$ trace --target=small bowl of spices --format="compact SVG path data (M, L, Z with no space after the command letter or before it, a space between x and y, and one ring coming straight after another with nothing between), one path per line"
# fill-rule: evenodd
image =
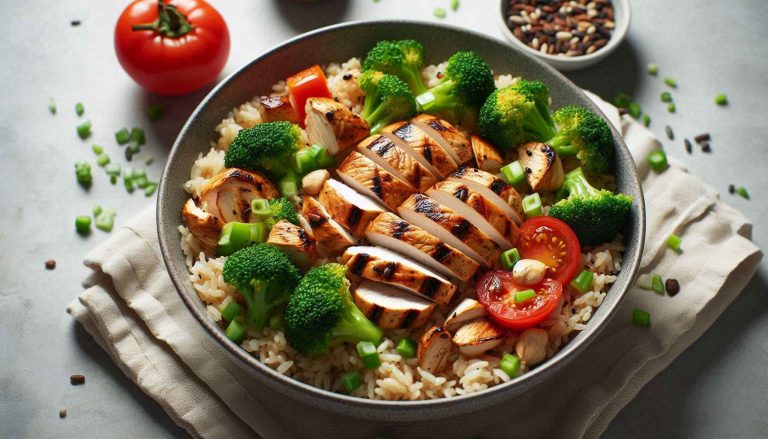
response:
M629 26L631 13L628 0L500 0L500 22L503 34L515 45L528 51L560 71L570 71L585 68L594 64L605 57L618 47L626 35Z

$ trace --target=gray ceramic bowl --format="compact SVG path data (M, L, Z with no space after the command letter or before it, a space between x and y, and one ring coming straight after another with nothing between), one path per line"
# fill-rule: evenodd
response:
M584 105L599 113L599 109L574 85L553 69L519 49L475 32L437 24L401 21L375 21L341 24L301 35L263 54L220 83L200 104L181 131L173 147L161 181L157 207L158 229L163 258L175 285L190 311L210 335L217 339L223 351L267 389L265 398L286 396L287 400L305 404L323 412L386 423L427 421L479 410L511 399L522 392L531 390L554 374L591 342L606 325L631 283L637 270L644 240L645 221L643 197L632 158L618 134L613 131L618 161L618 190L634 197L631 219L624 234L626 247L623 268L610 292L585 329L550 360L528 373L509 382L472 395L428 401L402 402L376 401L350 397L318 389L283 376L258 361L230 340L208 317L189 280L177 228L181 222L180 211L188 197L183 185L198 154L209 150L209 143L215 136L214 128L231 109L255 95L268 93L272 84L308 66L346 60L354 56L362 57L378 40L412 38L424 44L427 64L441 62L458 50L474 50L487 60L496 73L509 73L543 81L549 86L555 108L568 104Z

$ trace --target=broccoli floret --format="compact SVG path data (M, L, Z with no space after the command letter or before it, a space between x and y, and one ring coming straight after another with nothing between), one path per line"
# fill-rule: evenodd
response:
M532 141L545 141L555 135L554 125L548 111L548 91L545 85L537 81L520 81L516 84L496 90L489 96L480 110L479 125L482 135L498 147L504 149L511 149L521 143Z
M575 106L567 106L558 110L553 114L553 118L558 127L558 133L548 142L560 156L576 155L584 169L590 173L606 173L612 171L614 164L614 148L611 130L605 120L583 107Z
M288 122L281 121L258 124L251 128L247 128L240 131L230 145L225 154L225 166L229 168L234 167L251 170L265 169L279 178L293 173L291 166L293 162L293 155L297 150L301 135L299 127Z
M299 352L316 354L325 352L332 341L352 342L367 341L378 343L382 335L382 331L368 319L355 305L349 292L349 283L345 277L346 267L335 262L310 269L290 297L284 316L285 334L289 343Z
M285 254L277 248L265 243L261 243L255 246L247 247L235 252L225 262L222 274L225 281L233 285L244 298L247 304L246 323L257 330L262 330L266 325L271 315L281 310L286 303L290 294L296 287L300 279L299 271Z
M265 221L270 229L278 222L281 220L286 220L295 225L300 225L299 222L298 215L291 201L286 197L282 197L276 199L268 200L271 216Z
M416 113L416 104L413 94L406 84L396 76L375 71L366 71L361 76L359 80L360 85L366 96L362 116L369 124L371 128L371 134L375 134L383 127L397 120L407 119Z
M478 110L485 100L493 91L495 87L492 71L488 65L480 56L470 51L462 51L454 54L448 60L444 75L438 84L415 98L424 113L438 114L454 122L464 120L469 126L474 125Z
M363 63L363 67L364 71L372 70L394 75L405 81L414 93L423 93L426 89L420 74L423 64L423 46L414 40L389 41L385 40L379 42L369 51Z
M585 246L596 245L611 240L623 227L628 219L632 203L632 198L624 194L615 194L607 190L600 190L593 187L587 180L581 168L577 168L566 174L562 190L569 197L559 201L550 208L548 215L563 220L573 229L581 244Z

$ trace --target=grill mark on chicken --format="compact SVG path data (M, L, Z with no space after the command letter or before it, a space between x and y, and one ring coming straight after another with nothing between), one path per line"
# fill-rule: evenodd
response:
M397 239L401 239L408 230L410 226L408 222L400 220L395 223L392 232L392 237Z
M301 242L301 247L306 251L310 250L312 246L313 243L312 243L311 239L303 228L299 228L297 231L298 236Z
M397 270L400 264L396 262L390 262L383 266L379 265L374 265L373 269L381 278L387 280L391 279L394 274Z
M321 225L326 223L328 220L328 218L320 214L313 211L314 212L311 212L307 215L310 225L314 228Z
M399 138L407 141L407 140L412 134L412 127L410 123L405 122L391 132Z
M414 206L414 210L419 213L423 214L433 221L437 222L441 222L443 219L443 215L439 212L436 204L432 202L429 198L421 194L415 194L414 197L415 202Z
M444 259L452 253L452 250L445 245L445 244L441 242L435 248L431 257L437 261L442 263Z
M453 195L457 198L463 202L467 202L466 201L468 194L468 189L464 186L460 186L454 193Z
M411 309L406 314L406 315L401 324L400 327L405 328L410 327L419 315L419 312L415 310Z
M360 221L362 214L362 210L357 206L352 205L349 212L347 220L348 225L352 228L356 228Z
M376 140L368 145L367 148L376 154L382 157L386 155L395 145L395 144L385 137L381 136Z
M384 310L381 306L377 305L374 304L374 305L368 317L372 322L376 323L379 319Z
M502 191L506 189L508 185L507 183L502 180L497 178L492 182L489 188L495 193L498 195L500 195Z
M436 131L440 132L447 131L448 131L448 128L441 124L439 120L440 119L435 118L430 120L427 124L430 127Z
M422 284L420 288L420 292L429 298L433 298L435 294L436 294L440 287L440 283L437 279L430 277L425 280Z
M433 164L433 153L431 145L427 144L425 144L423 150L423 157L431 164Z
M551 166L554 161L556 157L556 155L554 149L548 145L544 144L540 144L541 151L545 154L547 162L547 167Z
M468 168L465 166L461 166L455 171L451 174L452 177L459 178L463 177L467 172Z
M374 175L372 178L372 185L371 190L379 199L383 199L382 190L382 182L381 178L379 174L378 168L374 168Z
M464 219L453 226L451 230L451 233L458 238L462 239L472 227L471 223L468 220Z
M350 271L354 274L359 275L364 269L370 259L370 255L364 253L360 253L354 256L353 262L350 267Z
M241 170L237 169L236 169L229 175L232 177L240 179L247 180L248 182L252 182L254 181L254 177L249 173L242 172Z

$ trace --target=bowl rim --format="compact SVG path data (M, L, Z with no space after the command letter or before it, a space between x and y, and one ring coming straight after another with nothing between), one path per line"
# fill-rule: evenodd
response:
M509 0L499 0L499 8L497 18L498 22L502 32L507 39L516 46L524 49L528 52L548 62L559 63L572 66L585 65L590 65L606 56L615 50L623 41L626 38L631 20L631 9L629 0L610 0L613 2L621 3L624 13L621 17L615 16L614 20L616 27L608 43L606 46L590 54L573 57L545 54L528 46L517 38L512 31L507 25L507 19L504 13L506 4L509 4Z
M175 232L166 233L162 221L163 207L170 196L169 170L180 154L182 137L199 115L207 109L209 102L235 79L264 59L298 42L343 29L376 25L410 25L430 28L438 32L444 30L469 34L477 38L504 45L511 50L522 51L518 48L507 44L502 40L489 35L457 26L428 21L410 20L381 19L344 22L316 29L299 35L282 42L263 52L219 82L205 97L191 114L179 132L170 152L161 176L156 206L156 223L161 253L167 271L177 292L191 313L223 350L240 366L261 375L274 390L281 384L280 390L322 409L345 408L353 407L366 410L376 418L378 413L399 411L404 414L418 408L425 410L440 410L442 414L467 403L473 412L483 408L502 398L500 394L521 385L535 386L546 380L548 376L574 358L596 338L613 318L638 272L645 239L646 224L644 199L636 168L630 170L628 184L637 194L637 234L638 244L633 255L633 264L622 266L621 272L630 276L624 290L616 292L619 297L606 311L604 317L588 328L589 332L583 338L575 337L554 356L563 355L554 361L552 357L530 372L478 392L441 398L412 401L377 400L346 395L322 389L281 374L263 363L232 341L209 319L204 310L199 309L199 297L184 294L186 278L180 279L174 275L172 255L179 251L177 227L169 228ZM573 88L591 102L581 89L552 67L539 59L525 54L527 58L560 80ZM629 151L616 129L609 123L612 133L626 156L631 158ZM171 215L176 225L181 224L177 211ZM596 105L595 109L605 120L609 120ZM624 261L630 255L624 254Z

